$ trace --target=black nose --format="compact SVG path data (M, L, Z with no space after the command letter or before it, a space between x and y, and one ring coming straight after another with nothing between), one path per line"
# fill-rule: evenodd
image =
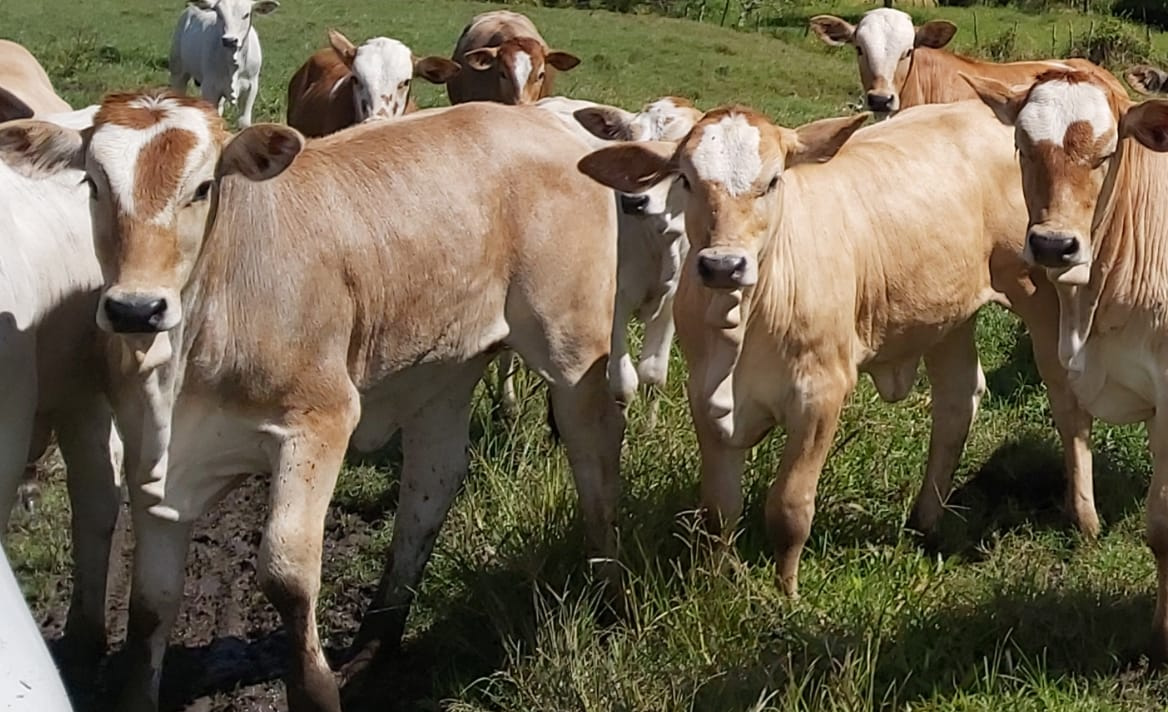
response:
M621 193L619 200L622 212L628 215L642 215L645 213L649 200L648 196L642 195L630 195Z
M867 96L867 103L870 110L878 112L886 112L890 111L894 96L888 95L869 93Z
M1059 233L1046 233L1032 230L1028 235L1028 242L1032 255L1037 263L1044 266L1065 266L1071 262L1071 258L1079 252L1080 248L1079 240L1075 237Z
M167 304L165 299L152 299L148 297L131 297L120 299L106 298L104 306L107 318L113 330L118 333L150 333L159 331L158 325L166 311Z
M238 38L230 37L222 37L222 44L225 48L232 49L238 49L240 42Z
M740 281L746 272L747 260L745 256L716 256L700 255L697 261L697 268L699 275L706 286L713 288L734 288L740 286Z

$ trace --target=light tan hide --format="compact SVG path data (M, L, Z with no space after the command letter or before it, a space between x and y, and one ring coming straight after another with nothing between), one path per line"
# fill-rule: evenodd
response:
M373 38L358 48L337 31L329 31L330 47L318 50L296 71L289 83L287 101L287 123L308 137L324 136L365 121L396 118L416 110L411 94L411 79L418 77L441 84L460 70L451 60L438 57L415 58L407 47L398 41L383 37Z
M456 44L452 57L462 70L446 84L450 103L456 104L474 101L490 101L508 104L529 104L551 95L556 71L569 71L581 62L572 54L549 48L530 19L523 15L505 9L476 15L463 31Z
M381 446L400 427L404 454L398 509L384 577L357 640L365 652L396 645L434 540L468 467L468 416L473 388L496 350L511 347L546 380L579 490L590 553L608 561L615 555L614 523L623 417L606 389L605 372L615 288L616 222L611 193L574 170L587 148L544 111L484 104L419 113L400 121L376 122L306 143L295 130L267 123L230 137L210 104L164 94L107 97L83 154L96 187L95 226L106 282L97 321L111 333L113 394L126 449L136 543L128 648L129 681L118 710L155 710L162 659L183 591L183 565L192 523L247 473L269 473L272 497L258 561L260 583L288 627L292 655L286 680L289 710L340 710L337 686L321 651L315 621L324 515L348 444L365 451ZM32 141L30 160L49 161Z
M867 12L855 26L836 16L822 15L811 18L810 27L825 43L836 46L850 44L855 47L867 108L879 114L888 114L917 105L953 102L977 98L976 93L960 78L960 74L990 78L1009 84L1029 84L1038 75L1055 67L1064 66L1111 75L1086 59L1077 58L1043 61L1027 61L995 63L962 56L943 50L956 33L957 28L951 21L935 20L914 28L910 15L902 11L889 8L879 8Z
M685 215L691 248L681 277L674 311L680 345L689 367L688 396L701 450L703 506L713 529L728 538L742 511L741 475L747 451L778 425L787 429L787 444L765 508L777 562L777 584L795 595L799 556L810 531L817 481L836 431L840 412L861 371L870 374L882 399L896 402L910 394L922 357L931 388L933 422L925 480L913 511L912 526L927 532L936 524L985 384L974 343L974 314L989 300L1010 304L1030 327L1038 366L1050 390L1052 409L1071 464L1070 503L1082 528L1097 529L1086 446L1088 419L1075 408L1057 361L1056 334L1048 316L1056 301L1049 284L1033 284L1018 253L1025 216L1010 136L977 102L916 108L899 119L853 132L864 117L826 120L794 130L776 127L759 114L738 107L709 113L675 152L669 144L652 151L633 144L594 153L582 162L582 170L621 190L679 173L691 186Z
M57 95L46 72L33 55L21 45L8 40L0 40L0 86L28 108L28 114L15 113L3 116L4 119L23 118L33 115L62 113L72 111L71 107Z
M1050 72L1030 87L1013 87L977 80L974 85L1003 122L1014 126L1030 220L1025 233L1025 257L1046 270L1057 289L1060 309L1047 317L1059 322L1060 358L1076 396L1095 417L1114 423L1145 422L1153 463L1146 513L1147 541L1157 560L1158 580L1151 653L1162 661L1168 657L1168 311L1168 200L1168 100L1154 99L1136 103L1095 76L1074 72Z

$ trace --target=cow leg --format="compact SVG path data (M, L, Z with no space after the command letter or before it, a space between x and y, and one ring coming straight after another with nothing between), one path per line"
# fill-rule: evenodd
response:
M1153 462L1153 473L1146 500L1146 536L1148 544L1156 559L1157 573L1157 593L1149 655L1158 663L1168 662L1168 417L1165 413L1165 405L1157 407L1157 413L1147 424L1148 435Z
M72 597L65 632L69 652L83 663L95 662L106 650L105 610L106 590L111 544L120 508L120 489L118 485L122 458L121 442L114 427L112 411L104 399L95 395L84 402L76 404L57 423L59 445L67 468L67 483L72 512L72 531L74 570Z
M358 417L357 397L354 390L351 408L335 414L313 413L311 422L299 427L293 426L293 434L282 442L274 464L269 513L258 556L258 575L261 588L278 611L289 637L291 660L285 680L289 712L340 712L339 690L321 647L316 618L316 608L320 585L321 557L325 518L349 439Z
M815 498L818 479L838 426L839 417L844 402L854 383L854 379L820 370L816 372L805 372L798 380L804 387L790 399L784 414L787 439L776 479L770 488L766 502L766 523L774 547L776 562L776 584L789 596L798 596L798 568L802 550L809 536L815 509Z
M622 408L627 408L634 398L638 384L637 371L630 356L627 339L629 313L618 297L615 307L611 335L611 349L607 367L607 378L609 391Z
M923 357L929 381L932 403L930 443L924 482L915 502L908 527L926 534L932 533L942 515L944 503L950 492L953 473L957 466L986 386L985 379L978 357L975 339L976 319L971 319L956 328Z
M18 331L11 317L0 315L0 342L7 352L0 360L0 370L5 376L5 385L0 390L0 540L4 537L24 474L34 429L37 398L37 374L34 340L30 333Z
M258 75L250 80L242 80L240 83L240 95L236 99L238 108L240 109L238 123L240 130L251 126L254 105L258 91Z
M622 407L609 394L603 360L599 360L574 383L554 379L550 388L554 414L574 477L586 531L589 557L602 562L596 573L611 586L619 584L620 571L617 559L616 515L620 486L620 453L625 423Z
M131 596L125 647L125 667L127 678L120 702L116 708L121 712L157 712L163 660L170 632L177 617L183 596L185 565L193 522L164 520L149 513L135 485L131 485L132 522L135 542Z
M346 666L342 676L347 681L373 662L382 662L388 653L397 649L403 634L410 607L437 538L454 498L465 478L469 467L469 416L474 387L485 369L487 360L478 360L460 368L447 387L402 426L403 462L398 503L389 550L379 587L363 619L354 644L355 655Z
M704 413L705 404L698 394L703 386L691 378L687 388L691 415L698 441L700 460L700 488L701 510L709 532L719 538L721 545L728 545L743 510L742 478L747 450L726 444L711 425Z
M513 419L519 414L518 402L515 387L515 379L517 367L517 360L516 355L511 349L505 349L497 356L495 364L498 380L498 388L497 395L498 401L501 405L504 418Z
M650 429L657 428L660 392L666 386L668 374L669 356L674 333L674 324L672 316L672 298L664 302L656 316L646 321L643 345L637 368L638 381L646 389L646 422Z

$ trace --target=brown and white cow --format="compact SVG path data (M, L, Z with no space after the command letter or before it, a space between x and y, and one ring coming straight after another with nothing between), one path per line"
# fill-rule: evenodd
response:
M1147 498L1147 541L1157 560L1158 584L1151 652L1162 659L1168 658L1168 312L1165 291L1168 286L1168 201L1168 99L1154 99L1134 104L1125 93L1085 72L1053 71L1039 77L1033 86L1011 87L984 79L969 80L1004 123L1014 127L1029 221L1025 229L1024 258L1047 271L1058 292L1059 356L1077 398L1094 416L1113 423L1145 422L1154 468Z
M39 114L58 114L72 112L72 107L57 95L47 74L35 57L23 45L7 40L0 40L0 86L27 107L28 116ZM9 119L26 117L17 112L4 117Z
M856 49L866 106L879 115L888 115L909 107L923 104L944 103L977 98L971 88L959 78L959 73L990 78L1012 84L1028 83L1041 73L1059 65L1104 72L1086 59L1072 59L1053 61L1024 61L999 64L961 56L943 50L957 32L956 24L942 20L934 20L916 28L907 12L890 8L878 8L866 12L856 26L831 14L812 17L809 26L822 41L833 46L852 44Z
M230 137L212 105L161 92L107 96L90 136L31 121L0 133L0 146L42 171L84 164L94 189L92 209L100 260L107 279L96 317L110 338L112 397L125 445L136 542L128 647L129 681L119 710L154 710L166 641L183 595L183 566L192 523L247 473L268 473L272 496L258 561L260 585L281 614L292 641L287 690L290 710L339 710L337 686L322 653L315 622L324 516L347 447L377 449L400 427L405 461L387 569L358 641L397 640L438 531L468 468L468 415L474 386L497 349L512 348L546 379L580 495L591 552L608 561L615 555L615 506L623 418L606 387L605 368L615 289L616 219L611 193L574 170L587 149L554 117L537 109L478 104L369 124L309 142L292 128L265 123ZM529 201L498 201L501 194L525 195Z
M1168 72L1148 65L1134 65L1126 70L1124 75L1128 82L1137 92L1147 95L1153 95L1163 93L1168 93Z
M570 53L550 49L528 17L512 11L501 10L478 14L464 29L456 44L452 59L460 65L462 71L447 83L447 91L451 104L475 101L491 101L508 104L529 104L551 94L556 70L567 71L578 65L581 60Z
M459 66L451 60L440 57L416 58L408 46L397 40L383 37L369 39L358 47L337 30L330 30L328 36L330 47L317 51L294 74L288 87L287 122L309 138L323 136L365 121L396 118L415 109L411 97L411 79L419 77L436 84L442 84L459 72Z
M747 452L778 425L787 429L787 444L766 504L766 516L777 559L777 581L788 593L796 593L799 555L809 534L818 478L836 431L840 412L861 371L869 374L882 398L896 402L911 393L922 357L931 387L933 422L925 480L913 511L913 526L928 532L936 523L985 385L974 342L974 314L991 300L1011 305L1031 329L1036 360L1049 389L1054 416L1070 460L1069 502L1081 528L1096 530L1087 445L1089 418L1078 410L1058 362L1056 333L1048 315L1057 302L1049 284L1032 282L1019 253L1025 214L1010 135L977 101L917 108L899 119L858 130L866 116L819 121L794 130L777 126L749 109L734 107L709 112L681 144L628 144L599 151L582 160L581 169L610 187L629 192L677 175L688 185L686 220L691 249L681 278L674 310L679 342L689 368L688 394L701 452L703 505L713 529L727 536L742 512L741 476Z

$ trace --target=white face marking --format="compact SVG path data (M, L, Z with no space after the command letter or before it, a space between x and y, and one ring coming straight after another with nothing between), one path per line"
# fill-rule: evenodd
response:
M1074 123L1085 122L1092 127L1093 134L1097 139L1115 128L1115 120L1105 92L1090 83L1069 83L1061 80L1043 83L1033 89L1016 122L1017 130L1026 136L1032 145L1046 140L1059 147L1063 146L1067 129Z
M858 23L853 40L862 53L859 62L866 63L874 79L882 79L892 85L898 63L915 44L916 31L911 18L907 13L889 8L879 8L867 12Z
M680 141L692 129L695 122L692 113L678 106L668 97L648 104L643 111L635 116L629 123L635 140L651 140Z
M359 82L355 97L359 121L381 118L394 118L404 112L409 89L407 82L411 80L414 71L412 51L398 40L380 37L368 40L358 48L352 69Z
M131 102L128 106L161 112L163 116L156 124L144 129L135 129L115 124L104 124L95 130L90 141L89 150L93 158L103 169L112 192L122 210L129 215L135 214L135 189L140 153L156 137L169 130L185 130L195 135L196 146L185 156L178 191L170 197L159 212L150 216L136 215L156 225L167 225L172 221L186 185L195 170L207 162L208 155L214 156L213 140L203 111L194 107L182 106L170 98L140 97Z
M252 22L252 0L218 0L215 4L213 10L217 17L217 24L223 39L233 39L238 40L238 47L233 56L238 58L240 52L245 45L247 35L251 27Z
M513 77L515 84L516 97L521 97L533 69L532 59L527 53L522 51L514 54Z
M702 131L701 140L692 155L692 162L698 176L703 180L721 184L733 197L747 192L758 178L762 167L762 160L759 152L760 144L760 133L758 128L750 124L745 116L738 114L724 116L717 124L705 126Z

